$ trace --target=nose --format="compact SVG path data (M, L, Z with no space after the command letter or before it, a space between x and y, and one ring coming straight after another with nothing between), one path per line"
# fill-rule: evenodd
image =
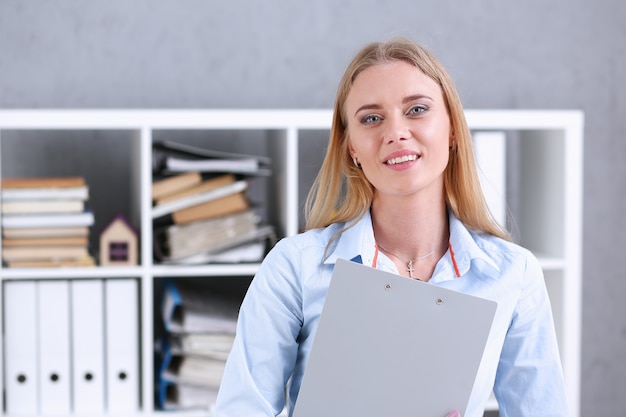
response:
M392 143L396 141L406 140L410 138L410 131L406 120L402 116L396 115L389 115L385 121L384 139L385 143Z

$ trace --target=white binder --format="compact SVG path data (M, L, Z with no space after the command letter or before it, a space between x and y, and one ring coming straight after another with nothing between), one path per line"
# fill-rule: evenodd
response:
M336 263L310 355L294 410L294 417L343 416L376 417L384 416L405 417L441 417L456 409L464 416L497 306L496 302L375 269L350 261L338 259Z
M112 413L131 413L139 410L139 337L138 322L139 318L138 307L138 282L134 279L107 279L105 283L106 345L106 352L107 412Z
M38 281L38 288L39 308L38 312L39 356L40 411L41 415L66 415L70 413L70 354L69 281Z
M475 152L476 162L478 169L480 184L488 206L495 219L501 226L506 227L507 214L506 197L506 136L505 132L497 131L481 131L472 133L472 138Z
M5 399L6 413L11 415L26 414L38 414L37 350L36 313L36 281L6 281L4 285L4 361L5 367L4 380L6 395Z
M102 413L104 409L104 339L103 284L102 280L95 279L91 280L71 280L71 315L73 366L72 373L72 386L73 412L77 414L84 413Z

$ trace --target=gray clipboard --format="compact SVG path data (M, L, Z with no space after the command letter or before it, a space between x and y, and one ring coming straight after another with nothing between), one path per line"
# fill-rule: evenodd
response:
M496 302L381 271L353 262L340 259L336 264L299 394L294 409L293 417L443 417L455 409L464 415L491 327L497 306Z

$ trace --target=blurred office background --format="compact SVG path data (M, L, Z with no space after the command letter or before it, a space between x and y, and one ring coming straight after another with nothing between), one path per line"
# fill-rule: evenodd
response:
M355 52L367 42L403 35L423 43L440 58L455 80L467 109L580 109L585 112L581 416L623 415L626 407L626 280L623 263L626 246L626 139L626 3L619 0L532 0L520 2L496 0L445 1L371 0L321 0L302 2L289 0L189 1L124 0L102 1L37 1L1 0L0 5L0 108L331 108L340 75Z

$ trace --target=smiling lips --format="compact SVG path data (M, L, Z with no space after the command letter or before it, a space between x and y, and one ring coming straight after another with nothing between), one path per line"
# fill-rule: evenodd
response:
M409 154L411 155L405 155L389 159L386 162L387 165L394 165L416 160L418 159L418 155L414 154Z

